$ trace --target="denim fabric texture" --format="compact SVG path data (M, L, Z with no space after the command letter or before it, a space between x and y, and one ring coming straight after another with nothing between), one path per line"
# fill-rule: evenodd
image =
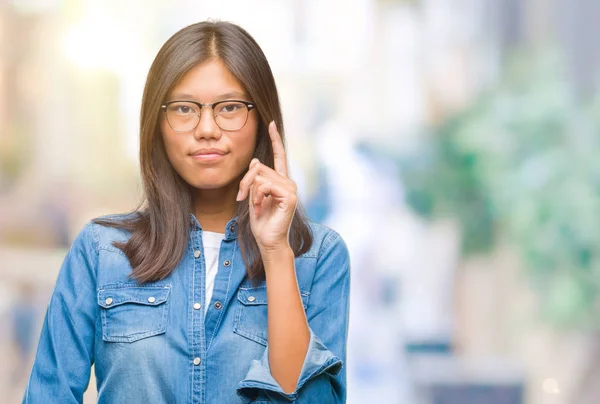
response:
M254 287L248 279L236 237L237 223L235 218L229 222L219 252L219 266L210 307L204 315L205 267L202 244L202 228L191 214L192 227L187 251L176 269L165 280L141 285L130 278L132 269L126 256L112 243L127 241L129 233L89 222L76 238L62 265L47 311L33 367L23 401L28 404L81 403L94 365L99 403L158 404L177 403L228 404L251 403L344 403L346 399L346 369L345 365L350 285L350 266L348 250L342 238L334 231L320 224L309 223L315 240L309 251L295 259L297 278L310 329L310 344L295 391L287 395L271 375L268 362L267 305L266 283Z

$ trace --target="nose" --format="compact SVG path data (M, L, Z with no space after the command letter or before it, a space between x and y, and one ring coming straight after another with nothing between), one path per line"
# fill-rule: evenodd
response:
M213 111L212 107L208 106L204 106L200 112L200 120L194 132L194 135L198 140L204 138L212 138L219 139L221 136L221 130L217 124L213 115Z

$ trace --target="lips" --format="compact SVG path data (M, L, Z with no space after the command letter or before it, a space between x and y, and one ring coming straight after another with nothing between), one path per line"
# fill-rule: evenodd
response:
M209 156L214 155L218 155L222 156L222 155L226 154L226 152L220 149L212 148L203 148L205 149L200 149L193 152L190 154L194 157Z
M191 155L192 159L197 162L202 163L213 163L217 162L223 158L228 153L220 149L210 148L204 148L206 149L201 149L194 151Z

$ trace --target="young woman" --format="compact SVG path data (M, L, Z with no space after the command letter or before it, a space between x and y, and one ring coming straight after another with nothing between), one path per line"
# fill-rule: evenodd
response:
M132 213L102 217L91 222L80 232L63 264L47 312L24 403L80 403L94 363L99 403L200 403L213 404L246 403L344 403L346 396L345 366L350 280L349 254L343 241L335 231L308 221L299 209L295 183L288 177L282 116L274 79L265 56L253 38L239 26L222 22L201 22L180 30L163 45L150 69L142 100L140 163L146 201Z

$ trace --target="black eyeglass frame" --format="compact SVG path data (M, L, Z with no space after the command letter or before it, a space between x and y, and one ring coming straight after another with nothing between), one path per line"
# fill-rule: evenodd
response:
M247 121L250 111L257 107L255 103L243 100L229 99L225 100L218 101L214 103L201 103L196 101L190 100L173 100L167 101L159 107L166 113L167 108L170 104L183 102L190 103L194 104L199 107L201 113L203 107L209 107L213 109L213 117L217 125L221 130L230 131L240 130L246 125ZM237 129L223 129L217 121L217 114L214 113L215 107L223 103L227 103L230 102L238 102L243 104L247 107L247 112L246 119L241 127ZM197 115L199 119L195 126L193 128L186 130L178 130L173 128L167 117L167 122L172 129L177 132L188 132L196 129L196 128L200 122L201 115Z

